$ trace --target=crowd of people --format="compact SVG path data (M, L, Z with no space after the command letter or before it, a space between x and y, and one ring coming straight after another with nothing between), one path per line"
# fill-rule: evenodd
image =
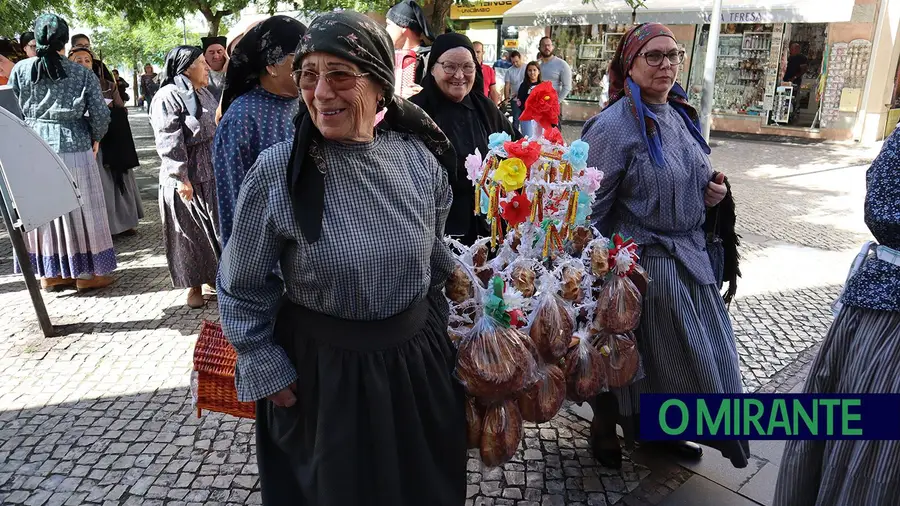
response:
M562 101L571 89L571 70L545 37L535 62L511 51L502 88L483 59L484 45L455 32L434 36L418 4L405 0L388 11L386 27L355 11L318 15L308 27L291 17L275 15L253 25L233 41L205 37L199 46L178 46L168 53L160 76L148 64L138 92L148 107L160 159L159 200L172 285L185 289L188 307L204 306L204 290L217 292L223 331L237 351L236 384L239 401L256 402L257 456L264 504L426 504L459 506L465 502L467 449L464 391L452 374L456 355L447 334L448 307L441 289L454 267L445 236L470 244L491 233L485 220L473 213L473 187L466 177L466 156L488 150L489 135L502 132L513 140L541 135L541 127L518 119L531 90L549 80ZM685 55L667 26L651 23L635 26L623 36L609 69L610 98L604 110L585 124L581 138L591 146L588 164L605 173L590 217L600 233L630 235L641 247L641 264L651 278L637 335L645 374L638 382L592 399L591 449L603 466L621 467L622 453L615 426L622 426L627 443L653 444L639 437L641 393L742 393L738 354L727 306L739 274L734 200L727 177L713 169L697 116L676 79ZM28 234L32 262L46 288L74 283L79 289L106 286L116 265L111 235L133 227L142 214L134 177L121 82L93 55L88 37L74 36L67 56L68 25L60 17L48 14L36 19L33 35L23 35L20 49L36 51L0 74L9 76L27 122L61 156L83 190L84 206ZM854 369L885 350L895 353L900 321L900 260L888 258L900 230L894 135L871 170L883 183L870 187L866 221L884 244L850 281L842 309L806 389L810 391L898 391L895 360L878 371ZM872 490L850 474L899 451L850 441L829 453L819 444L789 446L777 497L780 504L843 504L847 494L865 494L873 505L897 496L897 479L884 475L888 485ZM750 452L747 441L708 442L738 468L747 466ZM657 446L682 457L701 458L702 446L686 441ZM861 361L855 366L845 361L852 340ZM512 107L512 123L499 108L507 100ZM845 381L843 368L856 372Z

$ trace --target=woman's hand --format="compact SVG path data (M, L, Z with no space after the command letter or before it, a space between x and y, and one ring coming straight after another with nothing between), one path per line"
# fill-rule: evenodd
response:
M99 141L94 141L92 145L92 147L93 155L96 157L98 153L100 145Z
M725 197L727 193L727 188L724 183L725 177L723 173L716 173L713 180L709 182L705 194L704 199L706 207L713 207L719 204Z
M296 393L296 383L291 383L288 387L278 392L267 397L267 399L277 406L283 408L288 408L293 406L297 401L295 393Z
M186 202L190 202L193 197L193 190L192 186L190 182L179 182L177 188L177 190L182 199Z

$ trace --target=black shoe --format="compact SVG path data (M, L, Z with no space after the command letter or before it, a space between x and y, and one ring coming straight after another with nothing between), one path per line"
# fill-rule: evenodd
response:
M592 452L595 458L601 466L612 469L620 469L622 464L622 450L617 438L610 440L603 440L600 438L592 438L591 444Z
M645 441L640 444L645 447L650 447L660 451L672 454L686 460L700 460L703 455L703 450L701 446L689 441Z

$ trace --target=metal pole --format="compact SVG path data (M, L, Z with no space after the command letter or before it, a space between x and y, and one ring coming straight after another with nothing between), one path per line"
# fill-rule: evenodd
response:
M182 16L183 28L183 44L186 45L187 45L186 31L186 22L184 16Z
M0 173L0 210L12 243L15 257L19 264L36 313L39 325L45 337L53 337L55 332L40 292L40 287L34 275L22 232L20 228L14 226L11 214L12 207L5 181Z
M722 0L715 0L713 8L709 31L704 72L704 83L701 98L701 122L704 138L709 141L712 117L712 108L714 100L716 63L718 52L718 45L721 21Z

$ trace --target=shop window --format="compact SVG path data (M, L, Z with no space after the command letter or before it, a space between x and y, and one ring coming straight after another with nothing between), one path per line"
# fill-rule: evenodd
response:
M620 40L629 25L584 25L582 26L555 26L551 28L551 37L554 42L556 55L566 60L572 69L573 77L573 89L567 100L586 101L601 104L606 100L607 85L604 80L610 61L614 55Z

